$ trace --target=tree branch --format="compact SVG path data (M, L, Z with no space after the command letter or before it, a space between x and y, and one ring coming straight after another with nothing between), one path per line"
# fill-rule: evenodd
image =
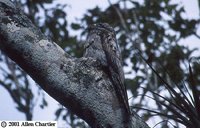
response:
M76 114L83 119L92 127L116 127L124 127L122 120L124 108L120 107L115 91L113 91L112 83L103 71L99 70L96 66L96 61L90 58L75 58L71 57L60 48L57 44L46 37L39 29L35 27L27 17L8 0L0 0L0 49L6 54L14 61L32 77L44 90L56 100ZM132 121L132 127L136 128L136 126L142 128L146 128L146 125L140 118L133 116Z

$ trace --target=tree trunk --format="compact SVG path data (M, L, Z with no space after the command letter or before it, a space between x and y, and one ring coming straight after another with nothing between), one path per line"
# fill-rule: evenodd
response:
M14 61L24 70L50 95L56 100L63 105L72 111L88 123L92 127L97 128L108 128L106 127L120 128L124 127L122 120L123 111L119 104L115 91L113 91L112 83L108 77L100 70L94 66L97 62L91 58L77 58L71 57L60 48L57 44L46 37L39 29L34 26L31 22L20 10L16 8L14 4L8 0L0 0L0 49L8 56ZM131 123L129 127L138 128L149 128L136 114L132 115L132 119Z

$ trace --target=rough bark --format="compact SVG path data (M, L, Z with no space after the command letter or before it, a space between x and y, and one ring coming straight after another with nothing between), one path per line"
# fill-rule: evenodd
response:
M14 4L7 0L0 0L0 49L23 69L50 95L56 100L63 105L72 111L88 123L93 128L100 127L104 128L108 127L119 128L124 126L122 120L123 108L120 108L114 91L111 82L105 74L100 70L98 68L96 61L90 58L76 58L72 57L66 53L54 42L49 39L37 28L31 22L20 10L16 8ZM146 128L148 127L135 113L132 117L131 127L136 128Z

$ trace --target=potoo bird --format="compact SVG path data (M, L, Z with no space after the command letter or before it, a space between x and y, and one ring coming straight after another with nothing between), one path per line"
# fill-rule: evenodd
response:
M120 104L125 107L126 118L129 118L130 114L131 114L130 109L128 103L128 99L125 85L124 84L124 74L122 66L122 61L120 49L118 45L118 43L116 39L116 35L114 30L111 26L106 23L98 23L100 24L93 25L88 28L88 34L87 41L84 46L85 50L84 57L90 57L96 59L101 65L107 69L108 76L109 76L111 81L114 86L118 99Z

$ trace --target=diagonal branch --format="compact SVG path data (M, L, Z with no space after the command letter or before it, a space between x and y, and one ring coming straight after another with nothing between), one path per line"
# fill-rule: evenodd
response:
M74 58L69 55L54 42L47 38L39 29L35 27L27 17L8 0L0 0L0 49L8 56L14 61L34 79L41 87L45 91L56 100L69 109L77 115L83 119L92 127L122 127L123 125L122 119L123 115L123 108L120 107L117 97L113 88L112 83L108 77L103 71L99 70L96 66L96 61L90 58ZM132 126L139 126L143 128L147 127L145 123L138 117L133 117Z

